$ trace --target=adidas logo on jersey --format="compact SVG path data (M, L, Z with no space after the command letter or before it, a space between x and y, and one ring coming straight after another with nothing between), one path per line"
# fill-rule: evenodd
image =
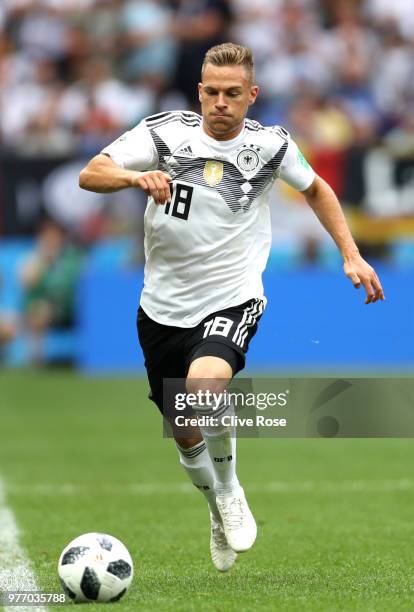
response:
M177 155L187 157L194 157L194 154L190 145L184 147L175 153L175 155Z

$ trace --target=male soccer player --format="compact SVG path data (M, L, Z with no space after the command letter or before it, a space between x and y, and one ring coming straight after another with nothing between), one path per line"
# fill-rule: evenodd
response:
M146 118L91 160L80 174L80 187L97 192L111 192L130 187L143 189L149 196L145 216L145 277L138 316L138 334L145 358L152 399L163 413L163 378L185 378L187 392L221 392L236 373L244 367L247 350L265 306L261 276L267 260L271 243L268 194L275 180L280 178L301 192L337 245L344 259L344 271L356 287L365 286L367 304L384 298L380 282L374 270L360 255L351 235L338 200L329 185L313 171L286 130L278 126L266 127L246 118L247 108L255 102L260 89L254 84L253 59L249 49L230 43L212 47L206 54L198 87L202 115L187 111L165 112ZM213 563L218 570L225 571L232 566L238 553L249 549L256 539L256 524L236 475L235 439L231 428L224 426L220 418L232 409L223 402L215 411L216 425L199 425L192 438L180 436L179 427L173 430L181 463L192 481L206 497L210 509L211 525L210 549ZM205 405L193 407L197 414L212 414Z

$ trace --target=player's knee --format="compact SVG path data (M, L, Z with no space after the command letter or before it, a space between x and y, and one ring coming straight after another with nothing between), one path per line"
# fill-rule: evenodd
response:
M177 436L175 436L175 440L179 447L183 448L184 449L188 449L193 447L200 443L203 439L201 432L198 437L188 438L184 438Z
M186 389L188 394L205 395L209 392L211 396L216 395L223 393L228 383L228 379L215 378L210 372L207 376L203 377L187 377L186 384Z
M232 370L230 364L222 358L211 356L206 356L195 359L190 366L186 381L186 388L188 393L194 393L210 391L212 393L222 393L228 384L232 377Z

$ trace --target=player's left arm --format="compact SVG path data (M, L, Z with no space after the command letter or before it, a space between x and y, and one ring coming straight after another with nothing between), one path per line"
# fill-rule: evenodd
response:
M332 237L339 249L344 260L344 271L355 287L359 288L362 283L366 292L366 304L380 300L384 300L384 295L381 283L374 269L361 256L350 231L341 206L332 188L317 174L311 185L302 192L308 203L314 211L322 224Z

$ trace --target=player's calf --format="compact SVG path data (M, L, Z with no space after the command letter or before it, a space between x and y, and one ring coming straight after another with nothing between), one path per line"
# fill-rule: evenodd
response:
M187 391L199 399L193 407L194 411L199 417L199 427L211 459L215 480L215 488L216 494L227 494L236 493L240 487L236 473L236 446L235 431L232 427L223 425L223 416L233 413L233 407L224 401L224 392L231 379L232 371L230 365L221 358L207 356L197 359L191 364L186 383Z

